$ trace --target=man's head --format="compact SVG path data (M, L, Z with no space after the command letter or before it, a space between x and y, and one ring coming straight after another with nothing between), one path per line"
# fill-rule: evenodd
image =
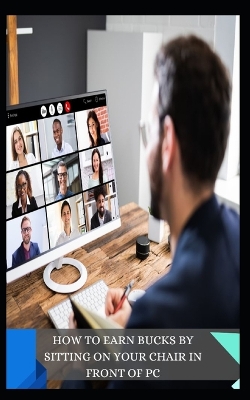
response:
M66 193L67 189L67 167L65 162L61 160L58 164L57 167L57 174L60 190L61 193L64 194Z
M57 146L58 150L60 150L62 146L62 139L63 129L60 120L56 118L57 119L54 119L52 126L54 140Z
M102 218L105 212L105 201L106 191L104 186L103 185L94 189L94 196L96 203L96 205L98 213L100 216Z
M25 215L22 219L21 224L21 231L22 239L24 244L27 245L30 243L31 237L31 233L32 231L30 219L26 216Z
M181 181L185 181L186 187L194 193L198 193L205 188L213 190L216 178L224 157L229 131L231 99L231 85L228 73L218 56L213 51L206 42L194 36L187 36L174 39L163 45L157 54L154 67L155 81L153 96L153 104L150 125L150 140L147 149L147 156L151 190L151 207L153 215L166 219L162 211L168 195L169 185L173 185L173 176Z

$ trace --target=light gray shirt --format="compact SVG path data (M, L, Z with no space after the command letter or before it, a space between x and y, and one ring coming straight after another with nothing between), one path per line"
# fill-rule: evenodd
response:
M69 153L73 152L73 149L70 144L64 141L62 141L62 145L61 150L58 150L57 146L55 146L52 152L52 157L56 157L68 154Z
M79 231L75 229L74 229L72 230L71 231L71 232L69 236L66 235L65 231L62 231L59 236L56 242L56 246L65 242L68 240L69 240L79 237L80 235Z

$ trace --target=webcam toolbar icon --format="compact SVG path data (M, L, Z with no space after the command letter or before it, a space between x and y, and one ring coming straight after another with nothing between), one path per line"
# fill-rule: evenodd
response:
M63 110L63 107L61 103L58 103L57 106L57 110L59 114L61 114Z
M45 106L43 105L41 108L41 113L42 117L46 117L47 114L47 110Z
M50 115L52 115L53 116L55 112L55 108L53 104L50 104L49 109Z

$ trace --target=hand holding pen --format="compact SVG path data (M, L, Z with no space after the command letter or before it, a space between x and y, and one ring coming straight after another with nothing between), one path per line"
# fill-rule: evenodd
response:
M125 289L120 301L114 311L114 314L121 308L123 303L126 298L128 298L128 296L134 284L134 280L132 280L125 288Z

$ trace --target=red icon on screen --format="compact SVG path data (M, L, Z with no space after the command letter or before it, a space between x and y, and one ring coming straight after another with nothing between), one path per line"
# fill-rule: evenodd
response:
M64 105L64 107L66 112L70 112L71 107L70 102L66 101Z

